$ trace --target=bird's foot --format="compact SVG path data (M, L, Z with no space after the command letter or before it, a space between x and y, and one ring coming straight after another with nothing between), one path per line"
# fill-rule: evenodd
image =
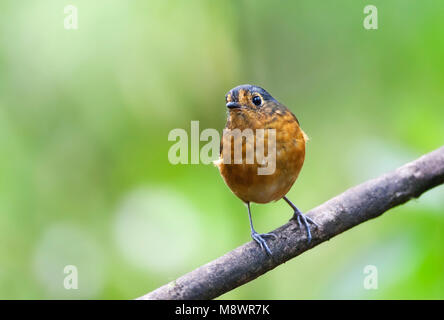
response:
M297 221L299 228L301 228L303 223L305 227L307 232L307 242L310 243L312 239L311 232L309 224L310 223L316 226L316 227L320 227L317 223L307 216L303 214L300 210L296 208L294 212L293 217L289 221L293 220Z
M276 239L277 237L276 235L272 233L260 234L256 232L253 232L251 235L252 238L260 245L262 249L265 249L268 254L271 255L272 255L271 251L268 246L265 239L266 237Z

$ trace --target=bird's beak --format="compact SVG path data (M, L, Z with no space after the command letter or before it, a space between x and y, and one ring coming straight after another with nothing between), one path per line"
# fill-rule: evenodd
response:
M237 109L241 107L241 105L237 102L228 102L226 105L227 108L230 109Z

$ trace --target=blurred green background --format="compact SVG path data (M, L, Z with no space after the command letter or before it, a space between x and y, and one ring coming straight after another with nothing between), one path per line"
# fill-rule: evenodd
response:
M0 298L65 298L132 299L152 290L250 240L248 218L244 205L230 192L213 165L171 165L168 160L168 133L175 128L190 130L190 121L199 119L201 130L214 127L221 132L226 120L224 96L229 89L245 82L262 86L294 112L310 137L304 169L288 196L305 212L352 186L397 167L444 144L444 4L437 1L318 1L126 1L122 0L24 1L1 1L0 7ZM220 299L247 299L444 298L444 191L442 185L420 198L334 238L252 282L224 295ZM266 233L288 221L292 213L283 201L252 207L256 230ZM71 4L78 8L79 30L64 30L64 6ZM379 30L363 29L364 8L369 3L377 6ZM79 275L79 290L64 290L65 265L76 265ZM367 264L378 267L378 290L365 290L363 284Z

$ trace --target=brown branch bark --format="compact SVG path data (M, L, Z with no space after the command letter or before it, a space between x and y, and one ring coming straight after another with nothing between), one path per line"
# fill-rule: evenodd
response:
M430 153L393 171L349 189L341 194L306 213L320 225L319 229L313 228L313 239L311 243L307 244L305 232L300 232L296 223L289 222L273 231L277 235L277 239L267 241L274 255L270 256L255 243L251 241L175 280L139 298L140 299L212 299L252 280L325 241L353 227L370 219L377 217L391 208L418 197L424 192L444 182L444 146Z

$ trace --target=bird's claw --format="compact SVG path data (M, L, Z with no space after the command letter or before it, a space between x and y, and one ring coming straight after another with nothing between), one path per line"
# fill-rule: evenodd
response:
M253 232L251 235L252 239L256 241L261 247L263 249L270 255L272 255L271 251L268 246L266 242L265 238L269 237L270 238L276 239L278 237L273 233L260 234L256 232Z
M295 210L293 217L289 220L296 220L300 229L301 228L303 223L305 227L307 232L307 242L310 243L312 239L311 231L310 229L309 222L317 227L319 227L319 225L309 217L305 215L301 212L299 210Z

